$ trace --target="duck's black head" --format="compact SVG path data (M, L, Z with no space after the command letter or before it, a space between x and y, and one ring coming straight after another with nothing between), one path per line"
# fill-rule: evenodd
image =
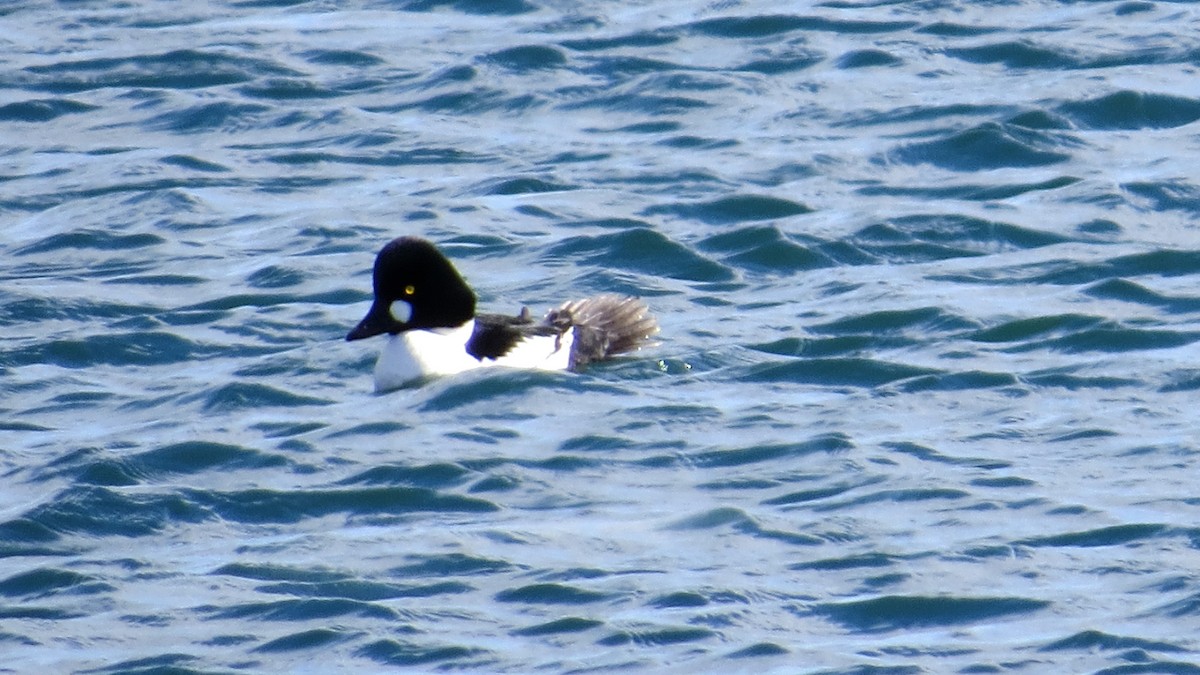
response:
M475 296L447 258L430 242L414 237L400 237L385 245L376 256L373 273L374 302L364 319L346 336L346 340L357 340L385 333L394 334L413 329L448 328L460 326L474 316Z

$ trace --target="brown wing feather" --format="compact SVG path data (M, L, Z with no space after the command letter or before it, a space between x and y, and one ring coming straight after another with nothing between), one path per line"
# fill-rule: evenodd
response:
M605 359L639 349L650 338L659 331L658 323L643 301L634 297L606 294L565 303L547 315L545 323L564 329L574 327L574 335L570 366L573 371L591 362Z

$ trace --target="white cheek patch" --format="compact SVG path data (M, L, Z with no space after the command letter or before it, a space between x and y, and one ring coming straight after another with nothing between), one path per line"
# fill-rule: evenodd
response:
M389 308L389 312L395 320L401 323L408 323L411 318L412 312L412 307L409 302L402 300L397 300L392 302Z

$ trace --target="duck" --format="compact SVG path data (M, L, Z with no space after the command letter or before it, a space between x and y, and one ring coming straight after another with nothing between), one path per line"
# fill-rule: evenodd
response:
M347 342L385 335L386 341L373 369L376 392L394 391L436 377L496 366L527 369L580 372L589 364L642 349L659 330L659 324L644 302L634 296L605 294L564 302L536 321L527 306L514 315L476 313L476 296L450 260L430 241L416 236L401 236L385 244L376 256L373 268L373 301L365 316L346 336Z

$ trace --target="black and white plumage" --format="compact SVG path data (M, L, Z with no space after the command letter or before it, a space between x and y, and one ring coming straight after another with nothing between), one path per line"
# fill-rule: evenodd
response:
M657 322L642 301L632 297L607 294L564 303L536 322L526 307L516 316L475 313L476 297L451 263L433 244L418 237L400 237L385 245L377 255L373 271L374 300L366 316L346 337L349 341L385 334L389 337L374 369L376 391L394 390L430 375L449 375L476 368L492 366L578 371L589 363L637 350L658 331Z

